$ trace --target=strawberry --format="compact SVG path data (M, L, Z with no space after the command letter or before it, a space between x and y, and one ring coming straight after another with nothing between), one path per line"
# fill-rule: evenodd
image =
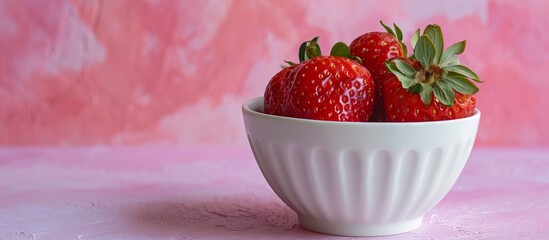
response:
M475 94L464 94L457 92L455 94L455 103L451 106L447 106L440 102L438 98L430 102L428 106L424 105L419 94L408 91L402 87L402 84L394 74L392 77L387 80L384 94L386 98L386 105L389 121L398 122L396 121L405 122L430 121L439 120L445 120L461 118L471 115L474 110L476 99Z
M294 69L296 65L292 65L294 66L287 67L283 69L279 72L271 79L266 88L264 96L264 111L269 114L276 115L283 115L284 100L284 96L286 96L287 92L285 86L288 79L288 76L292 69Z
M300 118L337 121L368 121L373 111L374 92L374 83L368 70L352 59L359 60L350 56L350 51L348 46L340 42L333 46L330 56L322 56L317 43L317 38L304 43L300 48L300 64L288 62L291 66L282 70L271 79L265 92L265 113ZM272 96L281 96L282 101ZM277 106L281 107L278 113Z
M466 40L456 43L444 50L442 30L439 25L428 25L421 36L419 28L412 37L412 46L414 46L414 54L411 60L396 58L386 62L387 69L394 74L388 77L385 83L384 92L385 109L389 121L411 122L445 120L467 117L473 114L476 102L475 94L479 89L471 81L482 82L477 74L467 67L460 64L457 56L465 51Z
M380 21L380 22L387 32L369 32L362 35L357 38L350 43L351 54L362 59L362 65L366 67L370 72L373 78L375 85L375 98L374 111L372 119L374 121L385 121L386 117L383 101L383 87L385 79L392 74L386 69L385 62L388 60L397 57L406 57L406 45L402 43L402 33L399 27L394 23L395 31L394 31Z
M327 56L320 56L302 63L295 70L292 74L293 78L290 81L292 82L288 97L287 108L287 114L292 117L322 120L345 121L368 121L373 110L373 81L369 72L362 66L358 63L343 57Z

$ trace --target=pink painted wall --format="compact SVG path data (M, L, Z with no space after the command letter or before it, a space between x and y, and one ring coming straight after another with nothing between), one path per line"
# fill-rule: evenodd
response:
M464 39L469 41L462 61L476 70L485 81L478 96L478 106L483 113L477 145L494 145L549 146L549 125L547 121L549 80L543 72L549 68L549 2L504 0L434 1L293 1L266 0L262 1L158 1L111 0L107 1L29 0L0 0L0 144L9 145L151 144L246 145L239 105L246 99L261 95L267 82L284 59L295 60L299 43L316 35L320 36L321 46L326 49L338 40L349 42L366 31L381 30L377 20L395 21L404 29L407 36L417 27L437 22L445 29L447 44Z

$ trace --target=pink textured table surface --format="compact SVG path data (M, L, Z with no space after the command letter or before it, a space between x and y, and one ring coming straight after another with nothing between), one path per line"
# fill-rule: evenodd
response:
M95 147L76 149L0 149L0 239L212 239L319 239L342 238L310 232L297 225L297 216L277 198L265 182L248 148L107 148ZM423 226L415 231L381 239L546 239L549 234L549 149L482 149L476 148L458 182L442 202L426 215Z

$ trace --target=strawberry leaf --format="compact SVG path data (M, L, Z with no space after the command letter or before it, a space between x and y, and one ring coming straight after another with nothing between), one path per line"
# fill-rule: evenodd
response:
M400 28L394 23L393 24L397 37L398 42L401 47L403 52L403 56L406 57L407 55L407 47L405 43L403 43L403 34Z
M394 22L393 25L395 29L396 36L398 41L401 42L403 39L403 35L401 30Z
M442 65L438 65L442 67L453 65L459 65L461 64L457 56L458 55L452 55L454 56L450 56L446 63L446 64Z
M404 75L404 77L400 76L399 79L401 81L403 88L408 89L412 86L416 84L416 83L413 79L405 77ZM397 75L398 77L398 74L394 74Z
M473 94L479 91L479 88L473 84L470 80L458 74L452 73L448 73L443 77L442 81L456 91L463 94Z
M307 42L308 41L304 42L300 45L299 50L299 61L302 62L306 61L307 60L306 58L305 51L307 46Z
M477 74L470 69L465 66L461 65L450 65L452 66L447 66L443 68L443 70L461 75L470 79L477 82L482 83Z
M341 42L337 42L332 48L330 54L332 56L339 56L341 57L350 58L350 48L345 43Z
M406 89L407 89L416 83L413 78L407 76L403 73L397 68L396 64L391 61L389 61L385 63L388 70L396 76L402 84L402 86Z
M418 93L422 92L424 88L423 88L422 84L418 83L414 85L409 88L408 91L412 92L413 93Z
M444 49L444 44L442 32L440 26L439 26L435 24L431 24L426 27L424 31L424 35L427 35L432 41L434 45L435 49L435 56L433 62L435 63L439 63L442 54Z
M424 104L425 106L429 106L432 100L432 95L433 89L431 85L423 85L423 91L419 92L421 100Z
M407 47L404 43L400 42L400 45L403 51L403 56L406 57L408 52Z
M398 59L391 60L395 65L399 71L408 77L413 78L415 77L416 70L406 62L402 60Z
M290 66L298 65L296 63L286 60L283 61L288 64L288 66L286 65L280 65L281 68L284 69Z
M284 60L285 63L289 64L289 66L297 65L297 64L291 61Z
M436 53L435 47L432 41L427 35L423 35L418 39L415 50L415 57L421 64L423 68L427 70L434 61L434 60Z
M411 39L412 48L415 49L417 42L420 36L420 29L417 29L412 36Z
M396 37L396 36L393 30L382 22L383 21L380 21L381 25L385 28L388 33Z
M466 46L466 42L465 40L460 42L455 43L449 47L445 50L444 51L441 57L440 64L441 66L454 65L456 64L450 64L454 62L454 59L457 60L456 56L464 52Z
M300 62L302 62L310 59L316 56L320 56L322 55L320 49L320 48L317 42L319 37L317 36L312 39L313 40L303 42L300 46L299 49L299 58Z
M438 82L434 83L434 94L437 99L442 103L447 106L451 106L454 104L455 96L454 90L449 86L444 83L445 82Z
M394 30L390 28L390 27L386 25L381 21L380 20L381 25L385 28L386 31L397 39L398 43L401 47L403 52L403 56L407 56L407 45L402 42L403 38L403 34L401 29L394 23L393 24L394 28L395 28Z
M313 40L308 43L305 51L307 59L311 59L322 55L320 47L317 42L318 38L319 37L315 37Z
M356 56L352 56L350 52L350 47L344 43L342 42L337 42L332 48L330 52L331 57L332 56L336 56L341 57L348 58L352 60L358 62L356 63L362 64L362 60L360 57Z

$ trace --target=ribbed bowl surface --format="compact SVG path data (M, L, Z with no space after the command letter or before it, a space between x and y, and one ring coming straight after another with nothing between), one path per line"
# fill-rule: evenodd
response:
M424 214L435 206L448 192L459 176L473 147L481 113L477 110L473 116L458 120L416 123L349 123L296 119L263 114L263 98L255 98L242 105L246 129L252 150L263 175L276 194L292 209L297 213L301 225L314 231L330 234L352 236L370 236L396 234L412 230L420 226Z

